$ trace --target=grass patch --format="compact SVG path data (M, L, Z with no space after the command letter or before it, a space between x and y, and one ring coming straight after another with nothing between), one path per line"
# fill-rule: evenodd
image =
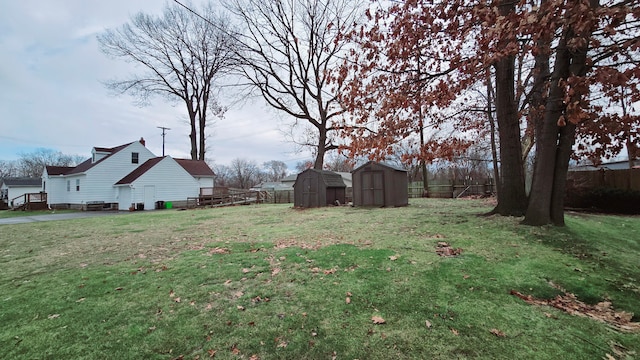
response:
M20 211L6 210L0 210L0 219L9 218L20 217L31 216L46 215L56 213L56 214L63 213L69 213L78 212L75 210L68 210L59 210L51 211L53 210L30 211L24 211L18 210Z
M640 355L640 334L620 332L594 319L571 316L554 308L531 306L509 293L512 289L541 298L551 298L561 292L548 284L557 284L586 302L612 301L615 308L640 315L640 271L638 267L640 218L628 217L569 215L566 229L521 227L517 218L477 217L491 206L481 201L418 199L405 208L363 209L344 207L298 210L286 205L265 205L186 211L138 212L118 216L2 226L0 244L0 322L0 346L8 358L142 358L155 359L194 358L325 359L334 357L347 359L556 358L589 359L613 356L617 359L634 358ZM458 257L439 257L435 250L439 241L463 250ZM385 319L385 324L373 324L373 316Z

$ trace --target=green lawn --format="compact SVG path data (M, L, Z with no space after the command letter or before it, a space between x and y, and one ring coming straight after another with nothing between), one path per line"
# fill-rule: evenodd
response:
M0 210L0 219L18 217L29 216L46 215L54 213L63 213L78 212L75 210L58 210L50 211L52 210L34 211L23 211L19 210L15 211L11 210Z
M140 212L97 218L0 226L0 339L1 357L16 359L181 359L533 359L631 359L640 357L640 333L620 330L597 319L572 315L548 306L529 305L510 291L550 300L564 289L589 305L607 300L615 310L640 314L640 218L590 215L568 215L566 228L519 226L519 218L477 216L490 210L492 205L479 200L412 199L410 206L402 208L368 209L344 207L298 210L286 205L257 205L201 210ZM435 252L440 241L463 250L459 256L441 257Z

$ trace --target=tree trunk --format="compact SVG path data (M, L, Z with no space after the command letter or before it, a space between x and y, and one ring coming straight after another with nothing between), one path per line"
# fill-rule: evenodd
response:
M501 166L501 179L499 183L499 201L493 212L507 216L520 216L524 214L527 203L524 180L524 170L521 149L519 118L514 98L514 85L515 59L512 55L501 60L495 64L496 74L496 115L498 126Z
M318 170L322 170L324 165L324 156L326 152L327 129L324 127L318 127L319 132L317 152L316 157L313 168Z
M487 115L490 127L490 135L493 170L494 182L496 190L496 197L499 204L500 200L500 189L501 185L500 176L498 156L496 141L496 132L495 121L493 115L493 102L492 95L493 91L491 79L491 75L490 70L487 70Z
M554 70L552 75L549 93L546 104L543 122L538 135L535 166L533 180L527 209L523 223L536 226L545 225L551 223L551 201L554 185L558 145L558 119L563 115L565 107L563 102L564 92L560 84L562 80L568 78L571 55L566 46L566 37L560 41L557 49Z
M205 133L206 123L206 119L204 113L205 109L202 109L199 121L199 156L198 160L205 160L206 147L205 146L206 135Z
M504 57L495 63L496 81L496 92L495 96L496 110L496 118L498 126L501 166L501 178L499 190L499 201L493 212L506 216L522 216L526 208L526 196L524 180L524 172L520 134L520 123L515 100L515 55L510 55ZM507 16L515 12L515 2L508 0L501 0L499 6L500 15ZM509 37L513 34L509 34L500 41L499 47L504 47L514 39Z
M538 140L539 149L530 199L525 218L522 223L529 225L545 225L551 223L558 226L564 226L564 198L566 191L566 180L569 161L575 139L576 124L567 119L560 120L566 110L566 106L563 101L565 93L562 82L572 76L581 77L586 74L588 61L587 52L587 41L583 46L570 49L566 46L574 35L573 30L570 28L565 31L557 47L556 58L549 95L547 102L542 132L542 138ZM582 94L576 91L569 100L572 105L580 101ZM591 10L599 6L598 0L590 0ZM580 37L589 38L591 34L582 33Z

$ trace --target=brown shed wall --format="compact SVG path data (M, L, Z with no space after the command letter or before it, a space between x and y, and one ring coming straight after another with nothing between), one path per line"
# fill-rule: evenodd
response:
M398 169L382 164L374 162L369 162L352 171L353 181L353 202L355 206L371 206L394 207L404 206L408 205L408 180L406 171Z

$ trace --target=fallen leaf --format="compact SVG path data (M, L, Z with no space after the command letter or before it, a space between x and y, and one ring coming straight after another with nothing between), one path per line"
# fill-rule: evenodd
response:
M212 254L227 254L230 252L229 249L225 248L221 248L217 247L212 249L207 253Z
M431 328L432 326L431 322L428 320L427 321L426 319L425 324L427 328Z
M345 299L346 304L350 304L351 302L351 298L350 297L346 297L346 301Z
M246 268L243 268L242 271L243 273L247 273L250 272L250 269Z
M352 297L352 293L350 292L346 292L346 296L350 297L351 295Z
M209 302L205 308L205 310L211 310L212 308L212 304L210 303Z
M450 329L452 333L456 336L460 335L459 334L459 333L456 329L452 328Z
M195 300L194 302L193 300L189 302L189 305L194 306L195 304Z
M176 297L175 299L174 297L174 302L180 303L181 302L181 298L180 297Z
M124 289L122 287L118 287L114 289L117 291L120 291Z
M271 275L274 276L280 273L281 271L281 269L279 268L274 268L273 270L272 268Z
M252 356L248 359L251 360L258 360L260 359L258 355L254 354L255 355L250 355Z
M82 302L86 299L84 298L80 298L77 300L75 301L79 303L80 302Z
M372 320L374 324L382 324L386 323L385 319L381 318L383 317L375 316L374 316L370 319Z
M169 293L170 298L173 298L175 295L174 291L171 289Z
M389 256L389 259L392 261L394 261L398 259L399 257L399 255L392 255L394 256Z
M325 275L334 274L336 271L336 269L335 269L331 268L333 269L323 270L323 271Z
M231 352L235 355L239 355L241 351L237 348L237 344L234 344L231 349Z
M210 358L214 358L217 352L216 350L210 349L206 352L208 353Z
M503 332L497 329L494 328L490 330L491 333L498 337L506 337L506 334Z
M228 279L230 280L226 280L224 283L224 285L228 285L231 284L232 280Z
M60 314L50 314L49 316L48 314L48 319L55 319L60 317Z
M285 341L281 341L277 346L277 348L286 348L288 345L289 344Z
M238 305L237 308L238 310L242 311L246 310L244 309L246 308L240 305Z
M605 356L606 356L606 360L616 360L615 357L614 357L611 355L607 353Z

